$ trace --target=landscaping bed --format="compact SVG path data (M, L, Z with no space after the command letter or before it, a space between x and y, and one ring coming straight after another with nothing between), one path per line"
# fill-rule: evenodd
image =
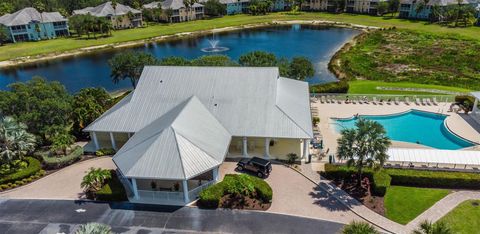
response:
M31 182L43 177L47 173L43 170L42 170L40 161L32 157L28 157L24 160L28 163L27 167L13 173L1 176L0 179L0 192L15 188Z
M96 192L95 197L96 200L105 201L126 201L128 200L125 189L124 188L117 175L115 170L111 170L111 179L108 179L100 190Z
M245 174L227 174L223 181L211 186L200 193L197 205L202 208L225 208L236 209L259 210L266 210L270 207L273 193L271 188L264 180Z
M450 189L480 189L480 174L476 173L436 171L430 171L406 169L383 169L379 171L374 171L370 169L364 169L362 182L360 187L358 187L356 170L345 166L326 164L325 171L320 174L326 178L331 180L339 187L361 202L366 206L376 212L396 222L403 224L407 223L429 208L438 201L450 193Z
M54 155L48 150L44 151L40 151L36 153L37 157L41 158L45 169L52 170L59 169L70 165L78 161L80 161L84 152L83 147L77 146L75 146L69 153L68 155Z

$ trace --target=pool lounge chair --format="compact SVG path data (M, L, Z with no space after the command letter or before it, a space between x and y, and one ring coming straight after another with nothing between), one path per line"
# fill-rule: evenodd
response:
M436 97L433 97L432 102L433 105L438 105L438 103Z
M420 98L415 98L415 104L417 105L421 105L420 102L421 104Z
M320 102L323 103L325 103L326 102L325 97L326 96L321 96L320 98Z
M397 97L394 98L394 103L395 105L399 105L399 98Z
M426 102L424 97L422 100L421 98L421 103L422 105L426 105Z
M357 102L355 97L352 97L351 102L352 104L356 104Z
M342 104L342 100L340 99L338 99L337 102L338 104Z
M369 100L367 96L364 96L362 100L365 104L369 104Z
M331 103L330 95L329 97L327 94L326 99L326 103Z
M404 103L407 105L410 105L410 102L409 97L405 97Z
M377 101L376 97L373 97L372 100L372 104L377 105Z
M427 105L432 105L431 100L430 102L430 98L426 98L425 101Z

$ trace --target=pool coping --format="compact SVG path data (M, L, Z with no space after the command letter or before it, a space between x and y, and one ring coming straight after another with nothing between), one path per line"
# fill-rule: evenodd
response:
M456 133L448 126L447 122L447 118L451 116L452 115L442 113L438 113L429 111L421 110L414 108L404 111L390 114L380 115L354 115L350 117L344 118L335 117L331 117L330 120L352 120L358 117L359 116L374 117L383 116L381 117L398 116L403 115L412 112L420 112L437 115L444 116L446 118L442 120L443 124L447 131L453 135L454 136L471 144L472 144L472 146L460 148L455 150L462 150L466 149L480 145L480 143L470 140ZM391 140L394 141L414 144L416 143L411 142L395 140ZM430 148L437 149L439 148L437 148L429 146L423 144L419 144L421 145ZM446 150L444 149L439 149L440 150ZM332 124L334 123L330 123L328 124Z

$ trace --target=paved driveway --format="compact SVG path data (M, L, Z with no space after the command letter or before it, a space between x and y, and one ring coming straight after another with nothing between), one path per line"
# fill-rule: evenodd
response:
M82 179L90 167L110 169L115 169L116 167L111 158L112 157L101 157L77 163L47 176L28 185L6 192L0 193L0 198L11 198L34 199L67 199L72 200L81 198L84 194L80 185Z
M348 223L353 220L363 220L325 192L321 190L312 182L293 170L282 165L273 165L272 173L266 180L273 189L273 198L272 205L268 211L275 213L280 213L329 220L344 223ZM231 173L235 173L236 162L224 162L220 168L222 179L225 174Z
M73 233L80 223L97 222L109 224L115 233L127 233L131 234L150 233L198 233L202 232L215 233L327 233L337 233L343 225L338 223L306 218L261 212L216 209L218 210L204 210L188 207L183 208L148 205L143 206L124 203L120 204L115 204L87 202L65 201L31 200L8 200L4 201L0 200L0 234L61 233Z

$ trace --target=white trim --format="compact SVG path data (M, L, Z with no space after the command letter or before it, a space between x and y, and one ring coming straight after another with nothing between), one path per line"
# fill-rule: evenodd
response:
M137 185L136 180L135 178L131 178L132 186L134 195L134 199L138 199L139 198Z
M190 201L189 197L188 184L187 180L182 180L182 188L184 197L184 201L186 204L189 203L189 199Z
M96 134L96 132L91 132L92 134L92 139L94 143L95 147L95 150L99 150L100 148L98 140Z
M112 132L109 133L112 147L114 150L118 150L117 149L114 137Z
M269 158L270 156L269 148L270 146L270 138L265 138L265 151L264 156L265 158Z
M248 157L248 144L247 137L244 136L242 140L243 144L242 142L242 154L244 157Z

